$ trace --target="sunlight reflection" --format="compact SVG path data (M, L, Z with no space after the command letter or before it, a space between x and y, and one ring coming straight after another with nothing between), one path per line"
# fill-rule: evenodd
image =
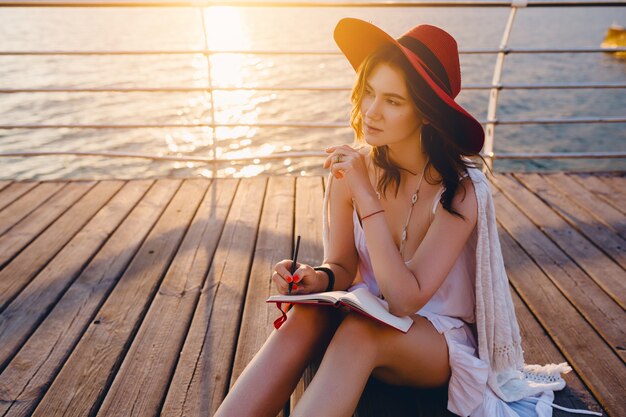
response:
M263 145L254 149L246 148L242 149L238 151L232 151L228 152L223 156L226 158L234 158L258 156L267 156L272 154L275 150L276 146L272 144L263 144Z
M262 166L258 165L249 165L242 168L240 172L234 175L234 177L252 177L257 175L264 171L266 169Z
M240 10L236 8L223 6L225 7L210 7L204 10L208 42L210 50L246 50L251 49L247 27L242 18ZM254 92L250 91L235 91L221 92L214 93L215 113L216 123L230 123L234 122L249 123L254 123L258 121L258 111L257 102L253 100ZM249 68L254 68L260 59L246 55L226 54L211 55L211 77L213 85L221 86L236 87L244 85L246 79L252 78ZM249 137L250 127L243 126L230 128L222 127L218 128L216 134L219 139L224 140L234 139L242 137ZM238 149L232 143L230 149Z
M258 123L261 104L273 100L274 94L270 93L261 95L257 92L240 90L236 91L213 91L213 109L211 109L211 97L208 92L195 96L187 101L184 109L177 112L181 122L210 124L214 115L216 123ZM216 127L215 132L208 126L198 134L174 132L166 137L167 149L171 152L193 153L204 156L212 153L214 134L216 139L215 158L228 158L266 156L276 151L275 145L265 145L252 149L248 148L259 131L258 127L239 126L235 127ZM238 8L221 6L203 8L208 48L213 51L236 50L251 50L251 44L249 26ZM223 87L239 87L250 84L249 80L254 80L256 72L275 65L269 58L251 55L223 54L215 54L210 56L211 85ZM244 176L255 176L272 166L259 166L260 160L254 159L254 165L214 170L204 169L199 174L203 176L221 175ZM208 86L208 66L206 58L202 55L192 56L191 66L194 70L193 81L196 86Z

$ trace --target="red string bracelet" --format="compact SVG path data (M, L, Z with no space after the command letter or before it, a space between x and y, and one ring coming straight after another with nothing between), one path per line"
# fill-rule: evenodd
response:
M384 209L382 209L380 210L375 212L367 215L361 218L361 221L365 220L368 217L372 216L381 212L384 212Z

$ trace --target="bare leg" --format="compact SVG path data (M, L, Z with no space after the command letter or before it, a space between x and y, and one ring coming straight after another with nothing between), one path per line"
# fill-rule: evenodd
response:
M445 385L449 378L450 372L447 347L445 337L437 332L433 325L423 317L413 316L414 324L405 334L355 313L350 313L341 323L326 351L319 369L291 415L293 417L305 417L316 415L327 417L348 417L353 415L368 379L371 374L388 383L421 387L433 387Z
M314 357L322 352L327 346L341 320L340 310L317 306L296 305L288 312L288 319L279 330L274 330L260 350L246 367L218 409L214 417L275 417L286 403L301 377L306 367Z
M349 322L345 322L330 343L319 368L311 383L293 411L290 417L307 417L313 415L329 417L342 416L340 417L352 416L361 396L370 375L376 366L377 352L376 344L371 342L359 334L363 330L352 325L354 317L352 312ZM376 338L373 333L370 338Z

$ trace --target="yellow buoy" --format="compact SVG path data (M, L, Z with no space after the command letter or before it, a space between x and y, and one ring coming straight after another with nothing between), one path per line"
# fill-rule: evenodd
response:
M614 23L609 27L604 39L601 45L602 48L613 48L622 47L626 46L626 29L622 26L618 25ZM611 53L618 57L622 58L622 57L626 58L626 52L615 52Z

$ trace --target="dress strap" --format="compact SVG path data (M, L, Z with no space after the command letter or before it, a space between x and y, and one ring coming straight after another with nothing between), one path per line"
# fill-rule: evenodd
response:
M441 196L445 189L443 186L442 186L435 196L434 201L433 199L432 214L434 215L436 211Z

